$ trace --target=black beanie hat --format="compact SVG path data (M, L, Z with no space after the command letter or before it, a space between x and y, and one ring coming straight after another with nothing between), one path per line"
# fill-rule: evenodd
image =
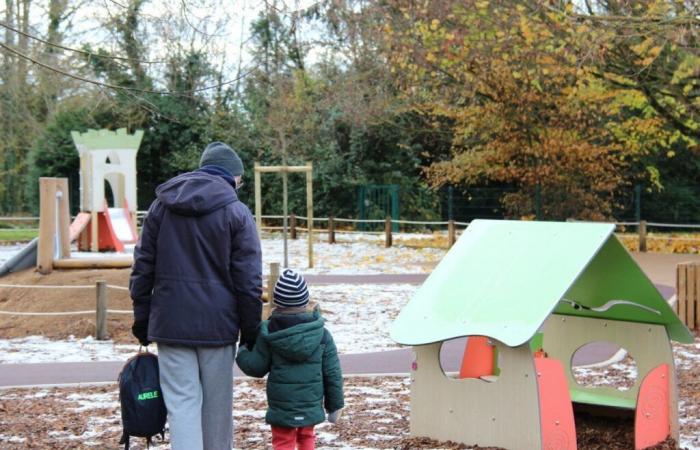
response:
M242 161L235 151L225 144L221 142L216 141L207 145L201 156L200 163L200 167L211 165L217 166L222 168L229 172L233 176L239 176L244 174L243 165Z

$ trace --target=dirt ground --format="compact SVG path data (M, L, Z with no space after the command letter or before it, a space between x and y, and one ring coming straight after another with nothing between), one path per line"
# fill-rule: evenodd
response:
M0 287L0 311L35 312L57 312L91 310L96 308L96 288L84 289L48 289L4 288ZM64 339L71 335L80 338L95 335L95 314L90 314L70 316L16 316L0 315L0 339L23 337L33 335L41 335L53 339ZM55 271L49 275L42 275L32 269L2 277L0 283L16 285L57 286L95 285L96 281L103 280L109 285L127 287L130 270L124 269ZM132 315L122 314L109 314L107 322L107 327L110 337L119 343L135 343L130 331L133 320ZM108 289L108 309L131 310L132 306L128 291L112 289Z
M33 449L37 450L90 448L119 449L120 421L116 385L95 387L39 389L17 389L5 391L0 399L0 442L5 450ZM410 450L431 448L458 449L499 450L492 447L471 447L460 444L409 437L409 393L404 380L391 377L352 378L345 379L346 408L337 426L324 425L318 429L318 448L372 448ZM236 389L245 389L245 393L234 399L235 432L236 448L255 449L269 448L269 428L263 423L262 414L265 410L264 380L238 380ZM629 419L600 419L584 414L577 414L576 419L578 449L583 450L630 450L634 448L633 421ZM698 369L681 370L681 399L698 403L698 399L691 400L689 389L697 389L697 385L682 383L690 378L698 380ZM654 450L669 450L679 448L670 440L650 448ZM142 449L142 439L133 439L133 450ZM366 397L372 393L389 400L381 402ZM686 435L692 433L682 421L681 432ZM169 448L166 441L154 448L160 449ZM336 436L332 439L321 437L328 433ZM387 438L376 439L379 433ZM35 417L42 417L41 421L36 422Z

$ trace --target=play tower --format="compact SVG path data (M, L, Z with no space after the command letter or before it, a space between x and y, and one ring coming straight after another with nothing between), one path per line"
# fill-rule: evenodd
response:
M83 133L73 131L71 135L80 156L80 211L90 214L90 222L78 239L79 249L92 251L107 250L124 251L123 244L136 242L137 238L136 223L137 191L136 178L136 157L144 132L139 130L132 134L128 134L125 128L114 131L104 130L89 130ZM111 205L108 201L107 185L111 193Z

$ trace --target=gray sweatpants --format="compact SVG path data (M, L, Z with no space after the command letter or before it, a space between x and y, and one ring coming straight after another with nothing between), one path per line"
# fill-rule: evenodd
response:
M233 380L233 365L235 353L235 345L219 347L190 347L174 345L158 344L159 367L161 387L168 414L170 437L172 450L232 450L233 421L232 416Z

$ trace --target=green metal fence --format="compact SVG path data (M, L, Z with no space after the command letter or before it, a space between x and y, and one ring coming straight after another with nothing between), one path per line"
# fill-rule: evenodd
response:
M386 185L371 184L358 187L358 215L360 220L384 219L390 215L393 221L399 220L400 209L399 208L399 185L394 184ZM360 223L360 231L368 231L372 224ZM393 222L392 226L394 233L399 231L399 225Z

